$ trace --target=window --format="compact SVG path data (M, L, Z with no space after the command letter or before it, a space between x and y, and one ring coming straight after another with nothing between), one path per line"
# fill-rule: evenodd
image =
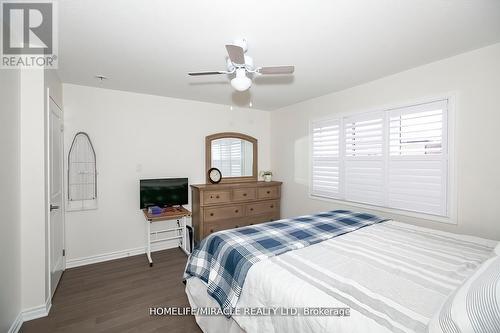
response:
M246 166L242 162L242 157L246 154L245 150L246 150L243 140L236 138L224 138L222 139L214 140L212 144L212 166L219 169L224 177L240 177L246 174L244 170Z
M384 116L381 112L371 114L357 115L344 118L344 140L345 144L344 165L344 178L345 186L344 199L351 201L379 205L383 205L384 179L384 151L383 126Z
M319 122L313 126L312 141L313 139L312 162L312 167L313 171L312 192L318 195L328 197L338 197L340 192L340 172L339 157L340 159L339 132L340 126L338 120L331 120Z
M441 216L449 216L447 187L449 174L448 167L447 113L448 100L433 102L376 112L349 115L336 118L313 121L312 126L312 170L311 195L373 205Z

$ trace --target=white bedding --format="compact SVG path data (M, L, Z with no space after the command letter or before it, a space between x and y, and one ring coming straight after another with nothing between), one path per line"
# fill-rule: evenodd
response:
M257 263L249 271L237 307L351 307L350 317L236 316L229 320L224 317L198 317L197 322L205 333L226 332L235 333L243 332L344 332L423 332L433 313L437 311L445 298L485 260L492 255L496 242L473 237L452 234L390 221L369 227ZM195 277L187 281L186 291L192 307L218 307L217 303L208 295L204 283Z

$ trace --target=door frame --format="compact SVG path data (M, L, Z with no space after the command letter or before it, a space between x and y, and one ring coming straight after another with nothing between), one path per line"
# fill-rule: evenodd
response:
M50 165L51 161L50 156L51 152L50 141L50 115L51 111L50 107L51 101L56 105L60 112L62 125L64 129L64 112L61 107L50 95L50 88L46 88L46 105L45 120L46 128L45 143L46 149L45 153L46 167L46 221L46 256L47 260L46 277L47 303L51 304L51 301L54 294L55 290L52 290L51 281L51 271L52 267L51 252L51 225L50 221L51 217L50 209L51 201L51 190L50 186L51 182L51 178ZM64 140L64 131L63 129L61 137L61 174L62 196L61 211L63 234L63 249L66 249L65 202L65 181L64 172L65 168L64 157L65 153ZM66 256L63 256L63 275L66 268Z

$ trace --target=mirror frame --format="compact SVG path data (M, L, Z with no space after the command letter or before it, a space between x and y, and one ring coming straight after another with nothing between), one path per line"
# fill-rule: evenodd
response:
M206 182L207 184L211 184L208 174L208 170L212 167L211 164L211 144L213 140L225 138L237 138L251 142L253 145L253 157L252 176L234 177L222 177L221 183L229 183L246 182L257 181L258 177L257 173L258 163L258 140L255 138L241 133L231 132L222 132L206 136L205 141L206 171L205 170Z

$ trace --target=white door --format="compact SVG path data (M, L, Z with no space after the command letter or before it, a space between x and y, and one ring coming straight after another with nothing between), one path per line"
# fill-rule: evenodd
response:
M50 270L51 292L53 296L63 272L65 266L64 255L64 224L63 171L63 121L61 109L49 97L49 166L50 214L49 224L50 232Z

